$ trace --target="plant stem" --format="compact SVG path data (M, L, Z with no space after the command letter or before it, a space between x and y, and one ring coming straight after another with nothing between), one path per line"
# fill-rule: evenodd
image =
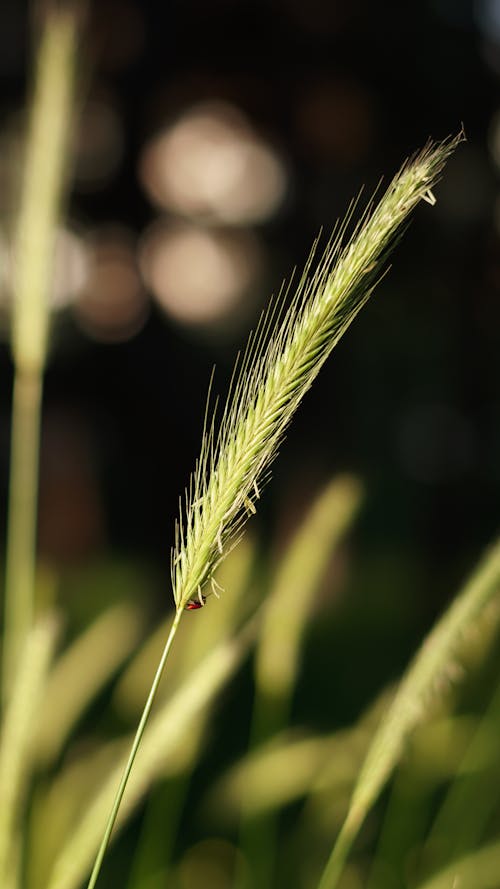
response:
M52 282L55 242L66 180L67 143L72 113L73 80L76 39L76 11L69 8L58 10L54 5L46 15L37 55L24 163L23 180L14 243L13 281L12 350L15 369L13 400L11 470L7 540L2 677L3 706L6 706L19 658L32 625L35 608L36 523L42 382L46 356L50 312L49 297Z
M5 634L3 664L4 704L15 667L17 655L22 648L32 624L34 607L33 594L35 571L37 501L42 379L41 373L18 370L15 375L13 394L11 444L11 461L6 554L6 589L10 593L5 598Z
M17 871L18 853L22 847L23 826L26 817L25 806L33 765L33 737L39 715L47 675L50 668L57 635L58 624L54 616L48 616L29 629L19 661L2 725L0 740L0 884L3 889L15 889L22 885L21 870Z
M146 726L170 650L178 628L183 611L182 607L178 608L173 621L144 709L133 741L128 760L124 769L106 826L102 841L97 854L94 865L88 884L87 889L94 889L111 836L124 793Z

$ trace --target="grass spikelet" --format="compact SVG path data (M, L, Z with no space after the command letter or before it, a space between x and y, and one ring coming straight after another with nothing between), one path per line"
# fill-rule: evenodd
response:
M255 504L294 412L332 350L370 296L383 273L388 255L411 212L421 200L434 200L431 189L438 180L448 157L464 136L460 135L439 144L429 144L397 174L377 206L368 205L346 245L343 241L357 202L350 209L345 220L339 225L314 274L310 275L312 254L290 306L285 310L280 298L262 318L258 328L250 338L237 376L236 371L217 435L214 430L215 420L206 421L201 454L191 480L177 524L171 565L174 596L178 611L197 600L203 605L202 590L221 560L237 540L247 517L255 511Z
M446 692L456 672L455 667L463 651L467 649L471 635L486 614L498 624L499 610L490 607L500 591L500 539L484 558L464 588L425 640L402 681L395 697L374 737L354 788L347 815L317 889L334 889L353 841L367 814L399 760L403 746L409 735L429 711L434 701Z
M121 778L87 888L94 889L111 834L184 608L203 606L206 597L205 584L212 579L217 566L238 540L247 517L255 511L262 487L269 478L269 470L296 408L340 338L368 299L383 272L387 258L412 210L422 200L434 200L431 189L437 182L448 158L465 136L461 133L441 143L430 143L401 169L376 207L370 202L345 245L345 236L357 202L352 205L344 221L337 228L313 276L309 276L314 249L289 308L285 312L283 299L276 301L262 317L255 333L251 335L237 374L235 367L229 394L216 435L215 412L210 420L206 412L201 452L175 527L175 543L171 559L171 574L176 613Z

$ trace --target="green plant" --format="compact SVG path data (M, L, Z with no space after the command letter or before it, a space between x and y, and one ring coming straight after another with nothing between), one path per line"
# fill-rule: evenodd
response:
M446 709L450 683L475 634L485 650L499 620L496 598L500 584L500 547L495 545L425 642L394 696L389 691L358 721L339 732L295 734L288 728L302 642L313 613L317 589L359 506L360 484L353 478L335 478L311 505L277 568L267 571L268 596L262 603L254 588L255 545L248 538L224 561L240 538L247 517L254 513L272 463L296 408L331 352L385 273L386 259L419 201L435 202L432 190L462 136L426 147L401 169L377 205L371 200L348 236L359 202L354 203L313 272L314 250L292 299L286 291L271 306L250 339L219 422L207 413L201 454L177 524L171 568L175 618L152 633L136 656L132 654L142 638L144 616L127 601L113 606L59 654L57 650L59 615L42 603L53 602L56 577L35 572L35 526L40 405L49 321L49 297L54 240L64 195L68 134L74 106L73 77L77 22L70 12L50 11L41 41L18 225L13 334L15 368L12 460L3 653L3 723L0 747L0 883L8 889L78 889L96 859L88 887L94 887L113 828L122 827L159 778L173 787L167 832L170 851L190 777L200 759L216 696L255 647L255 696L250 751L210 793L208 803L241 816L240 845L246 856L235 869L238 885L253 884L245 868L255 858L254 883L272 886L279 867L279 811L290 800L306 801L298 826L299 842L319 845L310 870L296 879L315 886L327 848L340 830L319 886L328 889L349 874L348 853L362 878L368 869L356 861L355 840L380 793L398 767L404 787L403 751L414 738L414 770L420 768L434 707ZM462 742L464 722L446 712L436 729L451 732L456 753L449 791L420 850L433 864L412 881L417 886L446 886L458 875L470 886L475 872L487 887L499 856L496 843L480 844L483 828L496 803L486 791L495 760L484 753L498 708L496 696L467 744ZM115 703L135 719L144 695L147 699L135 736L96 741L65 759L81 715L115 676ZM448 838L463 796L471 806L481 787L482 818L464 825L463 839L441 856L434 851L444 833ZM131 887L164 885L168 873L174 880L186 862L162 861L156 877L145 854L131 875ZM196 622L180 621L186 608L199 608L222 587L232 591L218 607L205 608ZM398 821L397 781L385 827ZM146 677L156 668L154 683L148 693ZM370 881L377 888L377 869L372 867ZM170 667L160 687L167 655Z
M74 101L73 89L76 34L76 21L71 11L52 11L42 35L37 58L20 201L15 237L14 254L12 333L12 350L15 369L13 405L9 508L6 560L3 660L2 668L3 700L7 700L19 652L23 647L32 625L35 611L35 552L40 420L43 375L47 351L53 260L57 227L63 201L67 167L68 136L70 132Z

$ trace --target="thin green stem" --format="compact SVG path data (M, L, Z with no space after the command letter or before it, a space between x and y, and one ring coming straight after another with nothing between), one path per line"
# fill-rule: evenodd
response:
M127 762L122 775L108 819L105 831L99 848L88 884L87 889L94 889L101 869L102 864L111 836L124 793L146 726L172 644L179 625L183 611L180 607L176 612L149 694L135 735Z
M37 371L25 371L18 369L15 375L13 395L11 445L11 462L6 553L6 581L3 662L3 700L5 705L19 653L23 648L33 621L35 570L38 475L42 389L42 375Z

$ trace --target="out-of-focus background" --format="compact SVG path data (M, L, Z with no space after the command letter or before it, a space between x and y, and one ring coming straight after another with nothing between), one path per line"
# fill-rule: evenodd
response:
M46 388L39 546L51 559L76 564L109 550L166 564L177 503L199 448L203 412L211 366L217 364L216 389L223 393L234 357L267 301L295 265L301 267L320 228L327 234L364 184L366 196L430 136L441 139L464 125L468 140L448 166L435 209L422 207L393 260L393 269L339 348L297 416L258 520L275 525L285 503L288 510L327 475L344 468L361 474L369 489L365 531L382 551L408 555L408 582L412 585L411 559L417 559L424 583L419 595L429 597L442 569L468 558L491 535L497 520L500 442L498 257L500 132L500 5L494 0L426 2L408 17L397 3L337 2L114 2L93 5L81 64L82 108L75 144L76 162L66 225L61 233L54 296L56 307ZM25 100L31 43L30 20L21 3L4 2L0 12L2 268L2 315L8 308L6 246L19 134ZM5 336L1 354L1 464L3 493L7 477L10 361Z
M177 505L198 454L210 371L216 363L215 391L224 394L236 355L268 300L295 266L301 268L320 229L326 237L363 185L362 202L430 137L442 139L464 127L467 139L447 166L434 209L423 204L394 255L391 271L336 350L297 414L252 527L264 559L272 560L316 491L337 471L359 475L365 489L365 502L352 536L349 590L352 614L333 654L339 690L335 720L354 717L383 681L396 674L497 528L500 481L500 253L500 3L496 0L428 0L410 8L389 0L313 0L140 2L111 0L92 4L80 61L81 107L74 138L74 170L66 221L59 238L49 365L45 385L39 521L39 555L61 571L61 594L76 625L121 594L143 598L146 610L162 615L171 607L169 556ZM32 47L31 15L15 0L0 3L0 317L0 437L1 533L5 536L12 370L8 343L10 230ZM319 685L326 658L311 645L310 674L298 696L298 717L321 724Z

